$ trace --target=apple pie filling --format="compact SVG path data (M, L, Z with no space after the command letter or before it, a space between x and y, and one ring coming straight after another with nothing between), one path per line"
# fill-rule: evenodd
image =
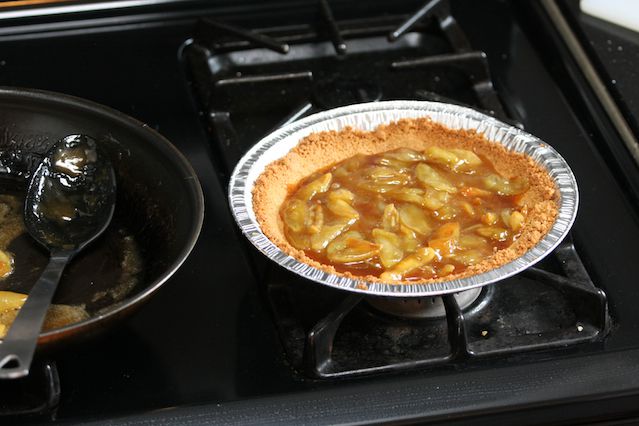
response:
M338 272L349 273L355 276L373 276L387 282L400 281L423 281L460 273L512 244L526 226L527 206L521 203L522 196L530 187L525 177L507 178L499 173L488 159L470 150L431 146L421 150L401 148L372 155L358 154L304 178L285 200L280 210L286 239L294 247L321 264L330 265Z

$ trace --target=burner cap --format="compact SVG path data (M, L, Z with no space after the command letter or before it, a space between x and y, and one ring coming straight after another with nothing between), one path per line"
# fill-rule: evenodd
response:
M431 297L397 298L393 297L370 297L366 298L367 303L379 311L395 316L406 318L434 318L445 317L446 313L441 296L433 296ZM453 294L461 310L468 307L477 300L483 289L479 287Z

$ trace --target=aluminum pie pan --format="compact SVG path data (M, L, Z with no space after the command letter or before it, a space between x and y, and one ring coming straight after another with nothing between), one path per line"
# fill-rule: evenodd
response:
M538 262L550 253L567 235L576 217L579 197L577 183L569 166L560 154L543 141L531 134L467 107L437 102L399 100L356 104L320 112L280 128L262 139L243 156L234 169L229 184L229 201L234 218L244 234L255 247L274 262L302 277L330 287L369 295L403 297L425 297L458 292L494 283L516 274ZM348 126L370 132L380 125L406 118L418 118L429 117L432 121L453 129L476 130L490 141L501 144L511 151L524 153L545 168L555 183L559 192L558 215L549 232L532 248L523 255L499 267L480 274L462 278L426 283L396 284L371 282L330 273L302 262L283 251L264 234L253 210L252 199L253 185L268 164L283 157L305 137L312 133L331 130L338 131Z

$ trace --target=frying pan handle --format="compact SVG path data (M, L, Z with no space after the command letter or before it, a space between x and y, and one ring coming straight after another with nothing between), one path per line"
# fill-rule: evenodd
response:
M5 338L0 343L0 379L12 379L27 376L45 317L65 266L74 254L71 251L53 254L42 274L31 290L24 304L19 311Z

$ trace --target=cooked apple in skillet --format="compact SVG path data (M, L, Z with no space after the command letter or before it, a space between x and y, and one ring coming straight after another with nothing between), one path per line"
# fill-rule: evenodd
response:
M22 216L22 203L16 196L8 195L0 195L0 289L2 289L3 283L13 272L14 263L13 254L6 249L14 239L25 231ZM43 326L44 330L54 329L86 319L90 316L83 307L57 304L50 307ZM0 340L4 337L22 305L28 295L11 291L0 291Z
M90 318L88 312L81 306L75 306L58 304L54 304L49 307L43 326L44 331L58 328ZM26 299L27 295L25 294L7 291L0 291L0 340L4 337Z
M525 223L528 208L520 203L520 195L528 190L529 184L524 177L507 178L499 174L488 159L466 149L447 149L433 146L421 151L403 148L372 155L356 155L304 179L285 201L280 212L288 241L296 248L305 252L307 256L323 264L331 265L339 272L348 272L356 276L376 276L385 281L412 281L444 277L454 272L459 273L513 243L519 236Z

